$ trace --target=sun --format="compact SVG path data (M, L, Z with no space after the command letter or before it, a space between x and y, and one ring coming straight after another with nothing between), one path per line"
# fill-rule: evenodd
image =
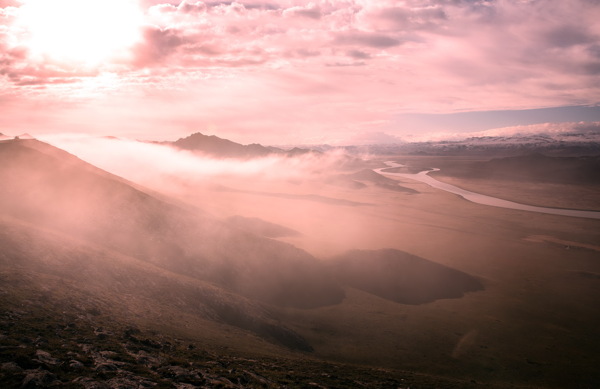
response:
M142 23L142 14L137 3L132 0L24 0L19 13L19 21L26 35L25 44L33 56L60 62L85 65L97 65L127 55L128 50L134 43L140 39L140 30Z

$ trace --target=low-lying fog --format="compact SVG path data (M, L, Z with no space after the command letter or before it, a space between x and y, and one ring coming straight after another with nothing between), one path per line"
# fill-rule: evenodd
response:
M250 159L216 158L162 144L115 138L62 134L43 136L41 140L67 151L87 162L104 170L161 193L180 199L220 218L228 218L235 216L257 218L299 231L298 237L290 243L309 249L300 239L309 239L312 243L310 253L321 256L336 255L345 250L360 248L379 248L379 244L355 245L356 241L347 236L360 236L364 241L375 228L349 211L353 208L371 205L369 198L359 201L354 197L355 189L333 184L332 178L340 174L347 174L365 167L356 164L357 160L337 151L322 153L307 153L291 156L273 154L266 157ZM316 250L327 246L327 250ZM352 163L352 169L346 169Z
M307 153L292 157L278 155L254 159L215 159L159 144L117 139L59 135L41 139L94 165L150 189L144 192L49 145L33 140L2 141L0 147L0 267L14 274L12 287L1 290L10 300L25 285L45 293L48 276L69 286L64 296L81 295L76 301L86 308L90 297L105 298L99 291L111 292L103 309L110 320L121 318L113 312L129 312L128 300L143 322L180 326L179 314L209 322L208 327L198 326L194 336L204 341L238 343L247 336L233 336L226 324L280 346L303 351L312 350L318 358L412 370L438 376L464 376L486 382L520 382L545 387L546 381L573 382L571 376L597 377L597 342L590 342L597 330L594 297L598 295L597 220L543 214L478 205L410 179L385 177L372 171L384 163L360 161L341 154ZM45 298L38 301L44 312L49 312ZM179 204L158 192L182 199ZM420 160L424 165L437 161L426 157ZM215 335L207 335L206 328L215 328ZM564 374L552 366L566 366Z
M93 137L67 134L41 136L40 139L65 150L94 165L112 173L149 187L171 190L174 188L165 188L164 184L186 183L211 184L215 178L227 178L253 180L303 180L307 178L327 174L329 169L338 164L341 154L335 151L318 155L309 153L293 157L276 155L245 160L230 158L219 159L185 150L181 150L162 144L109 137Z

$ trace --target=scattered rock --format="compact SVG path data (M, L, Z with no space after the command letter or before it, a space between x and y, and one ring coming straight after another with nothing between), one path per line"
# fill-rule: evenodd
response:
M243 372L246 380L245 384L254 383L259 383L268 387L272 387L276 386L273 382L267 379L266 378L254 373L247 370L244 370Z
M69 368L76 370L79 370L84 368L85 366L80 362L76 360L71 360L69 363Z
M43 346L47 346L48 344L48 343L47 339L40 337L39 337L34 340L34 344L39 347Z
M38 368L39 369L25 371L26 375L22 382L21 388L25 389L46 388L53 384L55 380L55 375L44 369Z
M0 366L0 370L9 373L19 373L23 371L23 370L20 366L13 362L5 362L7 363L2 363Z
M194 389L198 387L196 386L191 384L185 383L175 383L174 386L178 389Z
M139 389L156 387L156 383L135 375L131 375L129 376L121 376L113 378L107 381L108 386L112 389L113 388L134 388Z
M139 350L137 354L129 354L135 358L137 363L141 365L152 367L156 367L160 366L163 362L163 358L160 358L153 355L143 350Z
M208 383L213 386L215 386L221 388L239 388L239 386L235 384L228 379L224 377L217 377L219 378L214 378L209 380Z
M37 350L35 355L36 355L38 361L43 364L48 365L55 365L57 364L61 361L57 359L52 357L51 354L45 351L41 350Z
M132 335L137 335L141 333L141 332L137 327L129 326L124 332L124 336L127 338L132 337Z
M73 383L81 386L85 389L111 389L110 386L105 383L96 381L88 377L78 377L71 382Z
M118 370L119 369L118 366L113 363L106 362L98 364L95 368L95 370L99 372L113 372Z
M196 370L192 370L186 369L180 366L169 366L162 368L160 372L166 377L170 378L177 382L186 383L197 385L203 384L205 381L204 377L202 373Z
M101 327L95 330L94 331L94 332L97 337L97 338L101 340L106 339L112 335L113 335L110 331L106 331Z

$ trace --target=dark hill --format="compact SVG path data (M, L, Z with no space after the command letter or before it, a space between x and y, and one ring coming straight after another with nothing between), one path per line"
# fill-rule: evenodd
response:
M185 138L182 138L172 143L172 145L178 148L198 152L217 157L242 158L262 157L271 154L273 151L259 144L244 145L220 138L213 135L209 136L199 133L195 133Z
M460 298L467 292L478 291L483 289L481 282L474 277L462 272L404 252L392 249L372 250L354 250L334 259L332 265L341 283L395 302L406 304L421 304L448 298Z
M263 157L270 155L282 155L291 157L314 152L310 150L297 148L287 151L274 147L266 147L259 144L254 144L244 145L212 135L208 136L198 132L184 138L181 138L174 142L166 142L174 147L185 150L189 150L218 158L234 158L245 159Z

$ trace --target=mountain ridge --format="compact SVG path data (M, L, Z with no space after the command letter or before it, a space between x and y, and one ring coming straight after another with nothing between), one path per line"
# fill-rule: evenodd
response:
M199 132L196 132L184 138L181 138L173 142L160 142L178 149L187 150L200 153L219 158L236 158L243 159L258 158L273 155L281 155L291 157L314 152L313 150L303 149L296 147L288 151L275 147L266 147L260 144L254 143L245 145L212 135L205 135Z

